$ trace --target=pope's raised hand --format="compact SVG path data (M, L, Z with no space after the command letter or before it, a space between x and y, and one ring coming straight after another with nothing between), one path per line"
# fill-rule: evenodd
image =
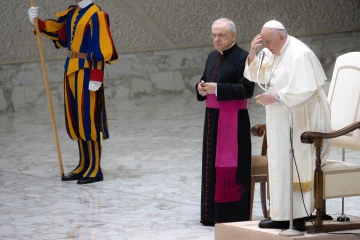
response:
M262 46L261 42L262 40L262 36L259 34L255 36L255 37L251 43L251 47L249 52L248 61L249 59L248 63L250 64L252 62L256 55L257 51L257 49L261 46Z

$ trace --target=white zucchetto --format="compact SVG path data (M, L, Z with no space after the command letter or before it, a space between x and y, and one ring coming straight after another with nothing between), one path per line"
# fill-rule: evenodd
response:
M282 23L279 23L281 22L275 20L271 20L271 21L266 22L263 27L263 28L278 29L285 29L285 28Z

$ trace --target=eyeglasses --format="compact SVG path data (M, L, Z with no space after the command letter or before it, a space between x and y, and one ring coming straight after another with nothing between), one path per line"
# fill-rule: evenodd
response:
M220 38L220 39L225 37L228 35L225 33L222 33L218 34L212 34L211 33L210 38L215 39L216 39L216 37Z

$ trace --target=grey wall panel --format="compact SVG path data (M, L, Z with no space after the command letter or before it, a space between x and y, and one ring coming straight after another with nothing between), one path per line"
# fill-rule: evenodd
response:
M211 46L211 41L209 37L211 22L220 17L227 17L234 20L238 29L238 42L248 42L258 32L265 21L275 18L283 22L290 34L295 36L316 35L327 33L360 30L360 0L226 0L217 1L211 0L98 0L97 3L110 15L111 27L116 47L121 52L137 52L200 46ZM0 22L1 31L0 40L0 63L38 61L39 57L36 40L31 30L31 25L28 19L27 12L31 1L8 0L1 3ZM69 5L75 2L71 0L35 0L36 5L40 7L40 19L54 18L56 12L66 9ZM50 41L43 39L46 59L62 59L65 55L65 51L55 49Z
M220 1L214 0L199 1L193 0L189 0L167 1L165 5L163 0L136 0L163 30L175 43L180 45L206 43L210 41L208 38L210 30L211 23L218 18L225 17L232 19L238 27L238 41L246 41L251 39L258 33L265 22L274 18L282 22L290 33L297 36L302 35L320 34L325 33L349 30L360 29L360 0L354 0L253 0L249 1L241 0L224 0Z

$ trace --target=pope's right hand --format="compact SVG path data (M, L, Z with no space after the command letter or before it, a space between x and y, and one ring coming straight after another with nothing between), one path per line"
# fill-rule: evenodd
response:
M30 7L28 11L29 19L32 24L34 24L34 19L37 18L38 18L38 7Z
M258 36L257 34L251 43L251 47L250 49L248 59L249 57L249 65L255 57L257 52L257 50L261 45L262 47L261 40L262 42L262 37L259 33Z

